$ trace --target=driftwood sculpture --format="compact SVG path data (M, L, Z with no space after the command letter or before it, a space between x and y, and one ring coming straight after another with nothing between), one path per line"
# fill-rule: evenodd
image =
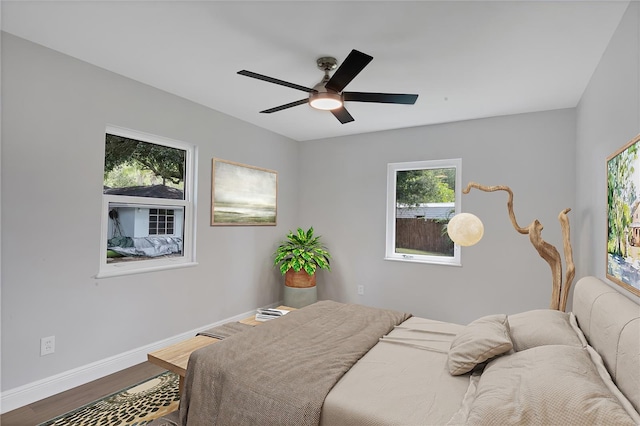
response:
M566 264L566 272L564 285L562 281L562 263L560 255L556 248L542 239L541 232L543 228L542 224L537 220L532 221L527 227L520 227L517 222L513 208L513 191L507 186L485 186L471 181L463 191L464 194L468 194L473 187L485 192L506 191L509 195L507 206L510 219L513 226L520 234L528 234L531 242L540 255L550 265L552 276L552 293L551 297L550 308L562 311L565 311L569 291L575 275L575 267L573 262L572 249L570 241L570 230L569 221L567 213L572 209L568 208L560 212L558 218L560 222L563 236L564 255Z

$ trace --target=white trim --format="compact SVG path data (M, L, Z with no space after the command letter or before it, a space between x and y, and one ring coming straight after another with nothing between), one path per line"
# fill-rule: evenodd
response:
M142 132L131 129L109 124L106 124L106 133L149 143L165 145L170 147L184 150L187 147L193 146L184 142L160 136Z
M124 268L119 270L115 268L111 270L99 273L94 276L96 279L138 274L166 270L198 266L198 262L183 262L176 260L174 264L166 263L180 258L168 258L162 260L162 263L160 263L155 266L151 266L150 262L154 262L154 260L145 261L145 267L129 268L130 269ZM122 266L127 264L115 264L114 267Z
M396 200L396 172L401 171L427 169L452 168L456 168L455 195L455 201L454 214L461 213L461 197L462 191L461 187L462 163L462 158L453 158L455 159L432 160L397 163L387 163L387 198L386 231L385 260L390 260L407 262L424 263L453 266L461 266L461 251L459 245L454 244L454 252L453 256L441 256L400 254L395 252L396 242L395 225L397 205Z
M147 354L195 336L199 332L233 321L237 321L248 317L254 314L256 310L252 310L205 326L197 328L163 340L153 343L98 361L70 370L5 391L0 394L0 413L2 414L65 391L138 364L147 360ZM281 301L262 308L268 308L281 305Z

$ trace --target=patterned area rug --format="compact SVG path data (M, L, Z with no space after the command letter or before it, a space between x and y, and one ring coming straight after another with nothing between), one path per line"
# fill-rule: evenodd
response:
M179 392L178 388L179 378L175 373L166 372L126 389L117 392L99 400L40 424L39 426L86 426L90 425L101 426L137 426L146 425L158 418L178 409L179 399Z

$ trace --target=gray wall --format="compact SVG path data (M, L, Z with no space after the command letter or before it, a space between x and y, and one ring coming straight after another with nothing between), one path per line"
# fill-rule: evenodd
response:
M131 350L281 300L281 278L271 266L271 254L286 231L295 226L298 215L296 208L298 143L169 94L4 33L2 39L2 389L7 390ZM105 127L107 123L196 144L199 148L197 210L197 267L96 280L92 278L98 271ZM211 160L212 156L279 171L278 227L210 227ZM56 335L56 353L42 358L39 354L40 337Z
M605 280L606 268L607 199L606 190L606 158L640 133L640 3L632 2L628 8L585 92L577 108L577 187L576 185L577 203L576 215L579 219L579 226L575 233L575 240L581 249L576 259L579 275L595 275ZM613 285L619 290L630 296L621 286Z
M332 272L319 275L319 295L323 297L398 309L441 320L466 323L484 314L500 312L510 313L522 310L549 307L552 276L547 263L539 257L527 237L516 232L509 221L506 206L506 192L488 193L474 191L462 197L462 211L476 213L485 223L485 236L477 246L462 249L462 267L410 263L383 260L385 249L386 163L437 159L462 158L462 185L474 181L486 185L509 185L514 192L514 209L520 225L525 226L537 218L544 224L543 238L561 249L562 241L557 215L564 208L575 206L575 111L571 109L539 113L509 116L306 142L301 144L300 159L306 170L300 176L299 217L322 234L333 255ZM357 285L365 285L365 296L357 296Z

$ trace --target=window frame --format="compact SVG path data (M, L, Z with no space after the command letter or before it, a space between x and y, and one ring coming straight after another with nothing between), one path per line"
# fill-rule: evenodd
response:
M450 168L455 168L455 196L454 215L461 213L461 192L462 158L454 158L452 159L430 160L395 163L387 163L387 199L385 260L422 263L453 266L461 266L461 251L460 246L454 243L454 251L453 256L439 256L396 253L395 249L396 245L396 197L397 171L403 171Z
M103 278L194 266L197 265L196 258L196 227L197 161L197 146L180 141L107 124L104 135L110 134L185 151L184 200L102 194L100 249L99 269L96 278ZM121 206L148 208L184 208L183 241L182 256L140 260L131 262L113 263L107 264L107 249L109 214L109 204L117 204ZM103 173L104 171L104 155L103 157Z

